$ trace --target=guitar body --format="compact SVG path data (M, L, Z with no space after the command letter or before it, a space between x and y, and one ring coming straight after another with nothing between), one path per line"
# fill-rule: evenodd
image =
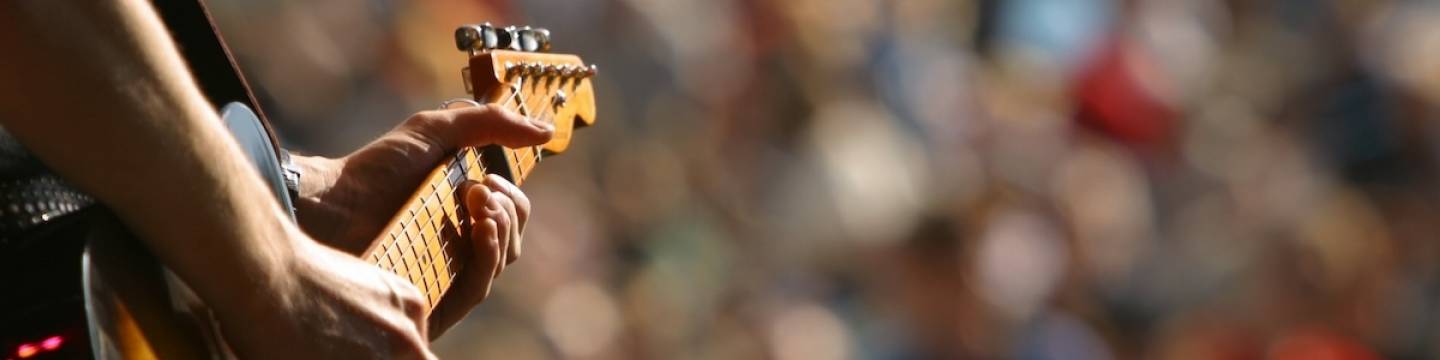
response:
M86 319L92 353L98 359L187 359L222 358L229 353L207 310L182 282L162 266L132 234L115 218L106 214L93 218L92 229L81 261Z

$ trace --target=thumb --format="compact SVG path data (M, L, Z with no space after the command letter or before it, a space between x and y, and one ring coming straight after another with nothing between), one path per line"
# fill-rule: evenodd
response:
M491 104L481 106L421 112L412 117L412 121L418 124L417 129L427 137L435 140L446 148L451 149L466 146L481 146L495 144L513 148L543 144L551 139L554 133L553 125L529 119L505 108Z

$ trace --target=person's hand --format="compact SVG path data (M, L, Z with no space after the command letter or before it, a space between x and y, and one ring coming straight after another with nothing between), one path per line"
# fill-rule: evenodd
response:
M281 267L282 276L276 276L255 293L254 300L241 302L245 306L216 308L222 333L239 358L274 359L288 358L301 359L333 358L346 359L436 358L429 350L426 321L426 302L419 291L407 281L357 258L317 243L294 230L294 250Z
M469 310L488 296L493 281L507 265L517 260L522 252L522 235L530 213L530 201L515 185L497 175L488 175L483 182L468 181L463 187L464 204L471 214L473 227L470 232L470 237L476 251L474 259L457 278L462 280L452 287L445 300L440 302L429 318L430 334L436 337L464 317Z
M553 135L553 126L533 121L497 106L477 107L423 112L416 114L387 134L344 158L295 157L304 174L297 206L299 223L310 235L354 255L364 251L432 169L459 147L494 144L516 147L544 144ZM464 316L468 310L487 296L493 280L505 266L520 257L523 231L531 210L529 200L515 185L497 176L489 176L482 182L468 181L460 187L460 197L472 218L473 229L468 232L476 257L429 320L433 335L437 335Z

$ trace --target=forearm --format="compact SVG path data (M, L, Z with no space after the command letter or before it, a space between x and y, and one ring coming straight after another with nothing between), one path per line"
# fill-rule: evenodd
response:
M255 290L274 285L290 255L297 229L287 224L277 203L268 197L259 176L244 159L238 146L221 125L213 109L202 97L149 3L137 0L108 2L24 0L0 2L0 91L0 120L26 147L56 172L113 209L167 265L212 303L246 302Z

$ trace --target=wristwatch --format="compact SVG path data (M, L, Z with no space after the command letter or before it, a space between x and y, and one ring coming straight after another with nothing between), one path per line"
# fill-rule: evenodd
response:
M295 205L299 200L299 185L302 174L299 168L295 165L289 152L281 149L280 153L283 182L286 188L290 200L292 213L296 212Z

